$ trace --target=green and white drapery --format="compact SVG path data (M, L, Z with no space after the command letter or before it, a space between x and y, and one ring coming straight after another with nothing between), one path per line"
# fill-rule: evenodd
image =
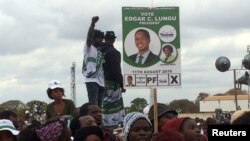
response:
M122 93L119 85L117 82L111 81L107 80L109 81L105 81L105 94L103 104L103 122L104 126L108 127L110 126L114 126L118 125L119 122L123 121L123 120L125 116L124 104L123 102Z

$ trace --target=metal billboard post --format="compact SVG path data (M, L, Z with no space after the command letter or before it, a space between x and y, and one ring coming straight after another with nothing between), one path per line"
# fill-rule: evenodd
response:
M153 94L154 100L153 106L154 110L154 133L158 133L158 115L157 100L157 89L155 88L151 88L151 93Z

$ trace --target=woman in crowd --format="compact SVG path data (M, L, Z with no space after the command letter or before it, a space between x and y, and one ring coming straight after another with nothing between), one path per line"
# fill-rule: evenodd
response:
M200 132L200 130L197 124L194 119L192 119L188 117L179 117L181 118L171 119L165 123L165 125L163 127L163 131L170 130L175 130L179 132L184 135L185 141L200 141L202 136Z
M61 98L66 95L64 95L64 90L61 84L58 80L53 80L49 82L47 92L49 98L55 101L51 102L53 103L48 104L48 105L46 109L46 119L49 120L55 118L59 116L68 115L72 117L74 116L75 106L72 100L65 99Z
M12 122L12 121L5 119L1 119L0 122L0 141L17 141L17 136L19 133L19 132L15 127Z
M152 137L152 125L149 119L144 114L137 112L133 112L128 114L127 114L124 119L124 137L125 141L151 141Z

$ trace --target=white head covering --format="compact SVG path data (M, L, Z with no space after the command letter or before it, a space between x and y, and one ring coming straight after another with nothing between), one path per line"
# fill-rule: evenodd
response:
M152 125L150 121L145 114L144 114L137 112L133 112L128 114L127 114L124 119L124 134L123 132L125 140L126 141L127 141L128 137L129 131L134 123L139 119L146 119L152 128Z
M60 81L56 80L53 80L49 82L48 87L48 88L53 89L58 88L62 88L63 90L63 88Z
M11 132L12 134L16 136L17 135L18 135L20 131L17 130L13 124L12 121L5 119L1 119L0 122L0 131L6 131L6 130Z

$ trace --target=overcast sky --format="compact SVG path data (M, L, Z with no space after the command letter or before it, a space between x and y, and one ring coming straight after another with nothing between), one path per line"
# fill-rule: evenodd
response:
M247 53L247 45L250 45L250 0L37 0L33 1L27 0L0 0L0 104L9 100L20 100L25 103L34 100L39 100L47 102L51 102L46 93L48 82L53 79L61 81L66 93L66 98L71 98L71 88L70 90L71 76L70 67L72 66L72 62L76 62L76 102L78 106L88 101L84 80L81 71L83 55L82 54L83 46L86 40L86 33L90 24L92 16L98 16L101 17L95 27L104 31L109 30L113 30L117 35L117 39L115 45L118 50L122 51L122 7L130 6L135 7L159 7L178 6L180 11L180 26L181 52L182 88L165 88L157 89L158 102L167 103L175 99L184 99L195 100L200 92L204 92L212 95L225 92L233 87L233 71L223 72L216 71L215 64L216 59L221 56L225 56L229 58L231 62L231 69L236 68L241 68L241 61ZM139 97L149 99L150 88L146 89L130 89L123 95L125 106L129 106L132 99ZM237 78L243 75L245 71L237 71Z

